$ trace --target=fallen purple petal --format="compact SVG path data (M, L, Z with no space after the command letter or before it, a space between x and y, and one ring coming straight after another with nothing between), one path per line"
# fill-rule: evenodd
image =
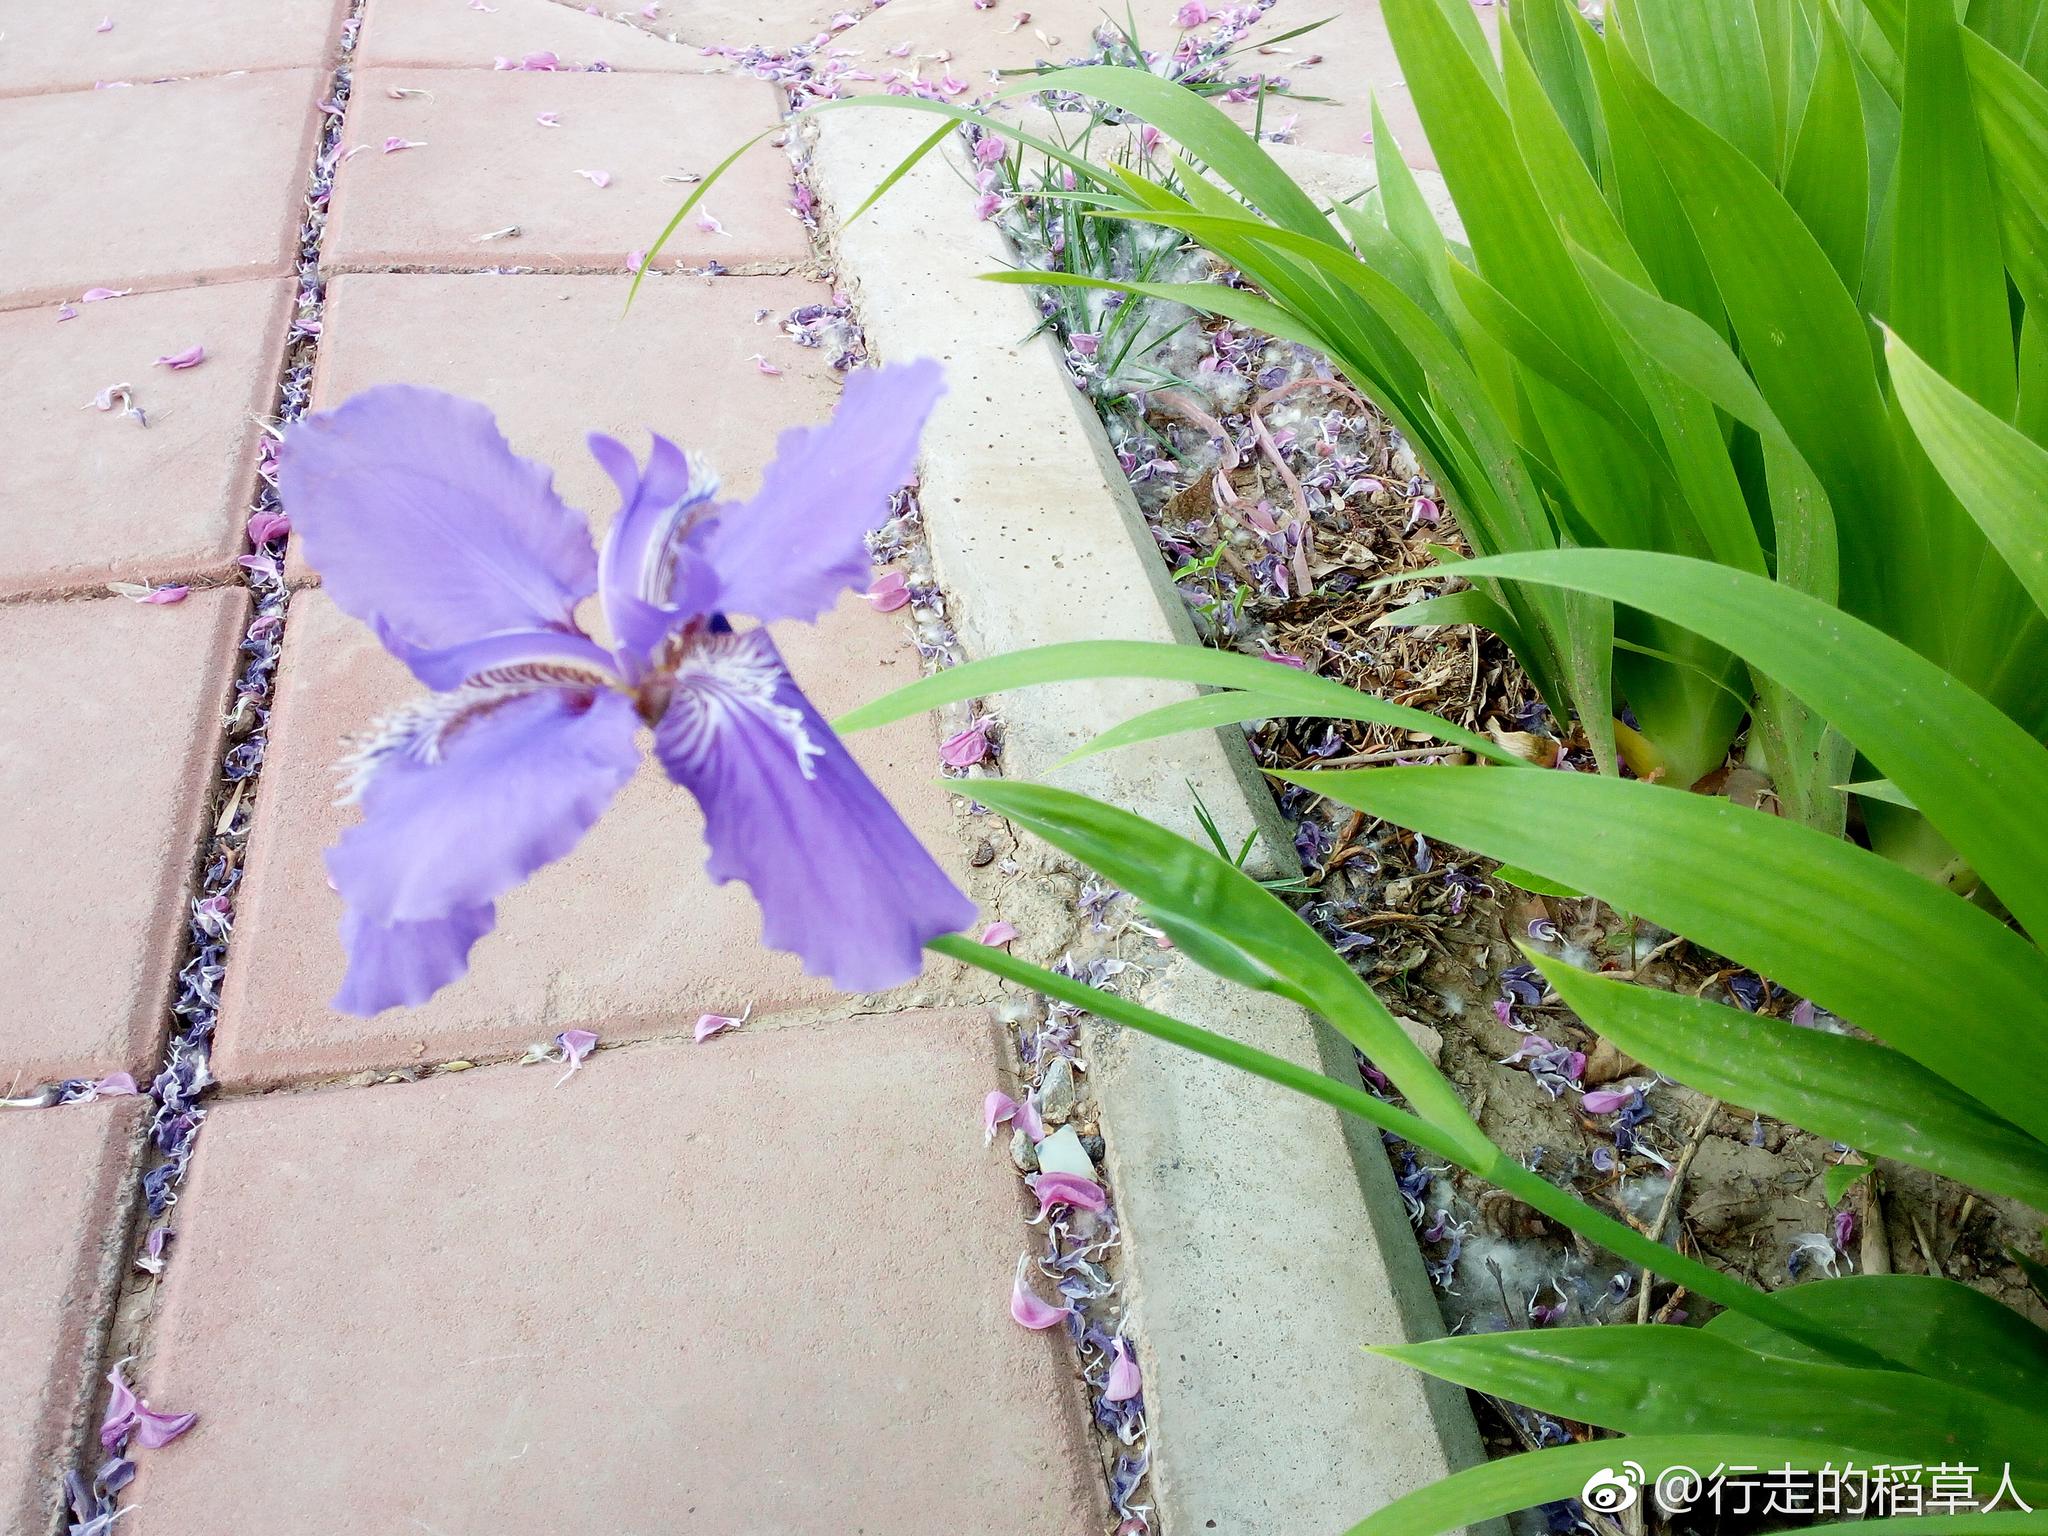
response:
M161 1449L177 1439L193 1427L198 1416L195 1410L176 1414L160 1413L149 1408L144 1404L137 1409L135 1428L135 1443L146 1449Z
M985 725L978 723L946 738L940 745L940 759L946 766L963 770L981 763L989 756L989 741Z
M1014 1120L1018 1106L1015 1100L1001 1090L991 1090L985 1097L983 1109L985 1145L992 1143L998 1125Z
M103 287L96 287L86 290L81 296L81 302L91 303L104 301L126 296L132 293L132 289L117 290Z
M1006 945L1018 937L1019 930L1011 923L1006 920L999 920L989 924L981 934L979 942L986 946L997 947Z
M99 1097L121 1097L138 1095L139 1089L133 1075L125 1071L117 1071L103 1076L93 1084L93 1092Z
M1105 1401L1116 1403L1128 1401L1138 1396L1141 1386L1139 1367L1130 1353L1124 1338L1120 1334L1113 1339L1113 1360L1102 1395Z
M173 605L181 602L189 595L189 588L182 585L155 587L142 584L115 581L107 583L107 590L139 604L161 606Z
M560 114L556 111L546 111L537 115L536 121L539 126L552 128L560 125Z
M1068 1318L1069 1308L1055 1307L1045 1301L1029 1288L1026 1282L1026 1273L1030 1257L1021 1254L1016 1269L1010 1306L1011 1317L1021 1326L1036 1331L1056 1326Z
M751 1003L740 1016L734 1016L706 1013L699 1017L693 1029L693 1041L700 1043L744 1023L751 1014Z
M865 594L876 610L883 612L893 612L907 605L912 600L906 578L900 570L891 569L885 571L870 584Z
M555 1085L560 1086L578 1071L585 1060L597 1046L600 1037L594 1032L579 1028L563 1031L557 1035L554 1042L560 1053L559 1060L567 1063L567 1070Z
M252 546L258 548L289 535L291 524L289 516L281 512L263 510L252 514L247 525L247 533Z
M382 150L385 155L420 147L426 147L426 141L414 141L392 136L383 141Z
M1107 1210L1107 1197L1101 1186L1095 1180L1068 1173L1039 1173L1028 1181L1039 1201L1041 1217L1058 1204L1095 1212Z
M205 360L207 354L203 345L196 344L179 352L157 357L154 361L154 366L161 366L180 371L196 367Z
M1627 1104L1632 1095L1632 1090L1597 1089L1586 1092L1581 1098L1581 1107L1587 1114L1602 1115L1614 1112Z
M115 25L112 17L104 17L95 27L95 33L106 33L112 31Z
M99 1440L104 1450L112 1451L123 1443L134 1427L138 1414L138 1398L123 1376L123 1362L116 1362L106 1379L111 1389L108 1407L99 1430Z
M1046 1138L1046 1129L1036 1104L1028 1094L1016 1107L1014 1117L1014 1126L1024 1133L1028 1141L1035 1145Z
M138 1445L148 1449L160 1449L187 1432L196 1422L197 1412L164 1413L153 1410L134 1391L123 1375L124 1360L116 1363L106 1378L111 1389L108 1409L98 1432L103 1449L113 1451L123 1445L132 1433Z
M580 169L575 173L590 181L595 186L601 189L608 187L611 183L612 177L608 172L601 170L594 170Z

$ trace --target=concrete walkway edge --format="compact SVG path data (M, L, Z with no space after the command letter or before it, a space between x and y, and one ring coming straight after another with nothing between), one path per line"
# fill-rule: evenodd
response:
M1442 1330L1379 1138L1370 1128L1243 1075L1128 1033L1098 1029L1090 1042L1090 1082L1101 1106L1112 1182L1128 1235L1125 1257L1152 1420L1153 1479L1165 1532L1338 1532L1400 1494L1482 1459L1476 1427L1463 1394L1362 1352L1361 1346L1427 1337ZM921 496L933 556L965 649L976 658L1060 640L1120 638L1195 642L1096 419L1065 377L1050 337L1025 342L1039 321L1026 290L976 281L1009 261L995 228L976 219L964 172L934 155L852 225L836 230L841 260L873 350L884 362L931 355L946 365L950 389L925 437ZM1277 814L1239 739L1183 736L1052 769L1070 750L1104 727L1194 691L1177 685L1110 683L1035 689L1001 697L1007 771L1025 779L1058 781L1196 836L1191 784L1233 842L1252 826L1277 834ZM1299 1009L1229 987L1176 959L1146 999L1150 1005L1343 1077L1353 1071L1350 1046ZM931 130L921 114L861 111L821 117L812 178L827 207L844 218Z

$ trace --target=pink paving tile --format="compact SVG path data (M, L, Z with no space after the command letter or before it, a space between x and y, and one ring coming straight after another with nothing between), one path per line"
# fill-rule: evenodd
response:
M212 1070L225 1082L263 1084L374 1067L504 1056L572 1027L591 1028L607 1039L683 1033L703 1011L737 1014L750 1004L758 1017L834 1004L829 983L803 975L795 958L760 948L758 909L739 883L714 887L705 875L701 818L689 796L647 764L576 851L500 902L498 928L475 947L470 974L421 1007L358 1020L325 1007L341 980L340 900L328 886L321 855L357 813L335 805L331 765L342 737L417 694L419 688L363 627L341 615L316 588L294 596L264 778L224 994ZM828 717L918 676L917 660L895 621L851 596L820 626L776 626L777 644ZM964 874L949 796L938 786L934 731L924 720L853 737L849 746L921 838L957 876ZM958 983L952 963L934 962L897 1005Z
M289 71L0 100L0 206L13 212L0 222L0 309L77 297L85 288L183 287L195 282L282 274L290 269L308 167L317 129L315 104L327 76L319 70Z
M586 449L587 432L606 431L644 450L650 428L709 455L730 491L751 495L781 428L824 419L838 395L828 353L798 347L778 328L790 311L829 297L820 285L785 277L704 278L667 275L645 282L628 312L629 277L622 271L610 277L371 274L339 277L330 285L314 404L327 408L374 384L406 381L467 395L491 405L514 448L555 468L557 488L571 504L608 520L618 495ZM764 376L751 359L757 352L785 371Z
M93 0L93 4L26 5L9 8L0 56L0 95L92 88L97 82L157 80L168 77L325 65L335 44L347 0Z
M600 1054L559 1089L556 1069L502 1066L404 1084L228 1101L213 1108L179 1207L181 1232L144 1369L156 1394L202 1410L191 1434L141 1465L129 1536L288 1529L302 1536L380 1532L832 1536L983 1531L1094 1536L1106 1528L1101 1486L1063 1338L1017 1329L1006 1306L1014 1259L1033 1242L1006 1159L982 1145L977 1105L998 1078L999 1044L979 1017L925 1012Z
M601 61L614 70L646 70L703 73L716 65L695 49L673 43L603 15L592 15L554 0L493 0L481 9L463 0L369 0L355 58L358 69L385 66L491 68L497 58L519 59L551 51L564 66L582 67Z
M0 1529L23 1536L40 1536L53 1526L62 1474L91 1403L100 1332L115 1290L127 1227L121 1186L132 1157L141 1105L131 1099L24 1112L0 1111Z
M59 322L52 307L0 313L0 460L9 466L0 488L0 596L98 584L111 577L161 581L230 572L232 557L246 548L244 530L260 436L255 420L272 412L292 293L290 278L130 295L117 301L77 305L75 319ZM128 383L149 424L88 408L101 389ZM196 345L206 349L203 363L180 371L154 363Z
M184 933L186 892L220 742L221 720L245 598L238 588L194 593L175 607L138 605L120 598L0 607L0 674L4 674L7 717L0 760L0 967L14 996L35 1002L16 1011L0 1042L0 1083L145 1069L153 1058Z
M418 266L473 270L502 265L557 271L620 271L630 251L651 246L690 190L664 175L703 174L753 135L775 128L781 112L781 93L764 81L730 76L471 70L437 72L425 87L432 96L392 99L390 86L423 88L401 70L359 71L344 132L348 146L370 145L339 168L322 261L336 271ZM765 141L749 152L665 247L663 261L795 264L811 254L807 232L790 210L791 171L785 152ZM390 140L418 142L422 147L385 153ZM480 235L514 227L518 236L482 241ZM542 126L543 113L557 114L558 126ZM719 231L699 222L707 214Z
M831 28L836 17L842 19L865 9L865 0L834 3L830 0L660 0L654 17L646 17L638 7L620 6L620 11L636 26L663 36L675 36L692 45L718 45L743 48L757 44L780 48L810 40Z

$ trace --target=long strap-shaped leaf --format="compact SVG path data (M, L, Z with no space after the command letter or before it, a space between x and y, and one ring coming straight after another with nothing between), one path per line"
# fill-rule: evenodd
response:
M1242 986L1288 998L1324 1018L1383 1070L1422 1115L1474 1149L1489 1147L1451 1086L1361 978L1303 919L1229 860L1140 816L1071 791L1014 780L978 780L974 792L987 805L1130 892L1181 950L1210 972Z
M1523 553L1462 563L1459 574L1536 581L1597 594L1673 621L1727 648L1797 694L1868 756L1978 872L2031 934L2048 933L2048 751L2003 713L1905 645L1840 610L1761 578L1703 562L1636 551L1568 550Z
M1867 1274L1809 1281L1777 1293L1779 1304L1846 1336L1860 1338L1916 1372L2021 1403L2038 1401L2048 1374L2048 1332L2021 1314L1962 1283L1932 1276ZM1741 1314L1722 1313L1707 1324L1707 1330L1761 1353L1817 1360L1804 1346L1778 1336Z
M1589 1027L1622 1051L1687 1086L1878 1155L1895 1158L2048 1211L2048 1146L2024 1134L1940 1077L1886 1046L1759 1016L1697 998L1605 979L1540 955L1532 958L1559 995Z
M1304 231L1323 230L1332 244L1340 242L1315 202L1284 172L1265 149L1217 107L1190 90L1145 72L1106 64L1058 70L1012 84L999 93L997 99L1055 91L1074 91L1133 113L1200 157L1242 196L1274 221Z
M1595 894L1761 972L1885 1040L2037 1138L2048 1139L2048 1054L2041 1049L2041 1000L2048 995L2048 958L1989 915L1929 881L1860 848L1765 813L1658 785L1557 771L1509 775L1473 768L1400 768L1277 773L1345 805Z
M1930 459L2040 609L2048 614L2048 452L1936 373L1897 335L1886 333L1886 353L1898 399Z
M1902 560L1925 559L1925 529L1906 495L1862 317L1824 252L1768 178L1734 148L1670 101L1631 65L1626 50L1609 49L1616 81L1649 136L1716 276L1718 288L1755 379L1837 508L1855 507L1858 520L1841 528L1844 599L1863 610L1911 615L1927 610L1927 600L1897 568Z
M1300 1064L1169 1016L956 934L930 940L928 949L1109 1020L1316 1099L1442 1157L1521 1199L1537 1211L1633 1264L1644 1266L1717 1304L1745 1314L1836 1359L1875 1367L1893 1364L1881 1350L1832 1334L1763 1292L1648 1237L1634 1227L1596 1209L1524 1166L1481 1138L1476 1144L1412 1113Z
M1757 1354L1719 1335L1684 1327L1585 1326L1477 1335L1382 1347L1375 1351L1447 1380L1558 1416L1635 1434L1774 1432L1849 1446L1869 1457L1924 1463L1963 1459L2010 1463L2015 1483L2030 1500L2048 1485L2048 1419L2039 1402L1994 1397L1916 1373L1815 1363Z
M1399 1498L1353 1526L1345 1536L1429 1536L1543 1504L1577 1497L1593 1483L1618 1495L1623 1484L1635 1484L1637 1499L1653 1497L1645 1487L1668 1472L1691 1472L1706 1477L1719 1468L1747 1467L1815 1471L1839 1467L1846 1457L1843 1445L1762 1434L1635 1435L1541 1449L1475 1466ZM1881 1527L1887 1536L1939 1536L1954 1529L1986 1536L2027 1536L2048 1531L2048 1515L2025 1517L2032 1525L2011 1526L1995 1523L2001 1517L1969 1516L1956 1521L1888 1520ZM1624 1470L1632 1463L1641 1473L1639 1480Z
M1203 647L1160 642L1104 640L1040 646L973 661L935 673L852 710L833 722L835 731L848 733L880 726L948 704L1023 687L1102 678L1146 678L1246 690L1311 711L1328 710L1334 717L1365 720L1431 734L1507 766L1528 766L1493 741L1426 712L1387 702L1288 665Z

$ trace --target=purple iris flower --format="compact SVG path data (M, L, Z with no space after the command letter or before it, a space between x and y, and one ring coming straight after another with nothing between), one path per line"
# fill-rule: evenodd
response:
M496 899L572 849L639 767L643 724L663 769L701 803L713 881L745 880L763 910L763 939L850 992L887 989L918 974L925 940L969 926L975 911L869 781L795 683L764 627L736 631L725 616L812 621L869 574L862 536L886 518L889 495L911 476L920 431L944 384L934 362L852 373L830 423L784 433L758 495L744 505L721 504L707 467L657 434L644 467L621 442L593 432L588 446L618 488L622 504L598 554L582 517L557 498L549 469L513 454L484 405L418 387L379 386L293 427L280 456L281 495L327 592L435 692L380 721L345 765L364 816L327 854L329 872L347 907L340 930L350 963L333 1006L358 1015L421 1002L466 971L471 947L494 926ZM609 650L581 628L574 610L595 592L613 642Z

